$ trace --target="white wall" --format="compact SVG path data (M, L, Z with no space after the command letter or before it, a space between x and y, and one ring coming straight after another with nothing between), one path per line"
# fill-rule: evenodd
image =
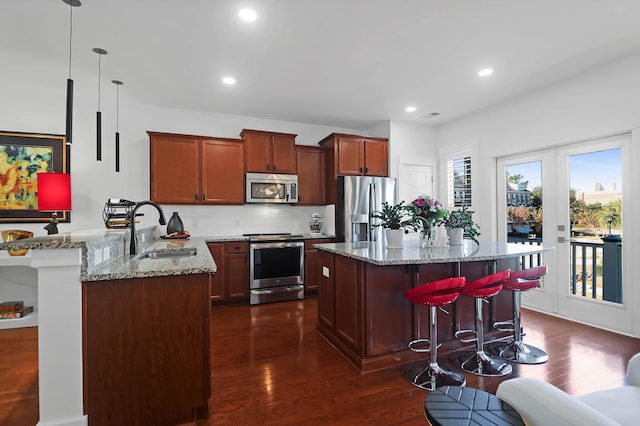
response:
M436 135L442 155L451 151L453 146L461 150L477 147L478 159L474 164L474 179L479 182L482 196L478 201L477 208L479 215L473 217L479 221L485 239L488 231L493 239L496 235L496 158L558 145L568 144L640 128L640 52L605 66L585 72L568 80L526 96L437 127ZM640 228L634 220L626 220L625 225L625 250L629 259L636 259L638 254L635 243L640 237ZM640 216L640 203L633 195L635 188L626 187L625 211L630 211L632 219ZM631 155L634 163L640 162L640 137L636 130L633 137ZM625 295L629 307L640 306L640 291L635 290L635 286L631 286L631 294ZM625 277L634 277L640 274L640 265L625 265ZM635 325L634 335L640 336L640 309L634 311ZM640 182L640 168L632 169L630 183Z
M121 173L115 173L114 135L116 123L116 88L110 81L120 77L103 75L101 86L101 103L103 138L102 162L96 162L95 134L98 88L97 74L74 69L74 128L71 156L72 191L72 222L59 225L60 232L103 228L102 211L108 198L121 198L137 201L149 199L149 141L146 130L236 138L243 128L292 133L297 133L296 144L313 145L332 132L349 133L388 137L385 132L313 125L151 106L137 102L126 80L119 90L119 129L121 136ZM3 51L3 65L0 69L0 129L4 131L59 134L65 134L65 109L67 69L18 52ZM248 232L308 232L308 222L313 212L319 212L324 218L326 232L334 232L333 207L247 206L163 206L167 216L178 210L187 230L194 235L233 235ZM34 231L38 235L44 235L43 223L3 223L2 228L9 227ZM139 210L146 215L141 218L142 225L157 224L157 213L149 206Z

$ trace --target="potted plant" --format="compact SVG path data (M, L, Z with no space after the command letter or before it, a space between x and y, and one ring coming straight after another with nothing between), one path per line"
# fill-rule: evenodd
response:
M479 226L472 220L473 211L468 210L466 206L465 206L458 210L448 211L441 222L447 230L447 233L449 237L449 243L452 245L461 245L463 237L469 238L477 244L479 243L476 237L481 234L478 230Z
M416 216L418 220L418 227L420 231L422 247L430 247L434 246L436 237L436 227L440 224L441 220L445 217L447 212L441 203L430 196L422 194L412 201L412 205L416 212Z
M419 230L419 220L416 214L415 207L404 205L404 200L399 203L394 205L384 202L380 211L372 211L370 215L372 219L379 219L379 222L372 225L373 228L379 227L383 227L387 236L387 248L402 248L402 240L405 229L411 229L415 231Z

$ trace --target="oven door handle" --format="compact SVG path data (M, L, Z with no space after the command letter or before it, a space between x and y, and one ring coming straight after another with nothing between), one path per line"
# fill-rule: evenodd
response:
M298 291L303 288L302 284L297 286L289 286L271 290L272 289L259 289L251 290L252 293L257 294L272 294L285 292L289 292Z

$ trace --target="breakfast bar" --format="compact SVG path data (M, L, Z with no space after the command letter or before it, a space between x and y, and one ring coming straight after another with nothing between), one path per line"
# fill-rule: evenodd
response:
M479 278L493 272L507 269L518 270L524 257L536 257L551 249L541 246L491 242L482 242L478 245L468 240L461 246L422 248L414 241L405 241L402 249L387 249L382 243L362 242L319 244L313 246L318 249L318 315L317 330L360 374L403 365L420 357L406 347L409 342L418 337L426 338L429 334L429 319L427 310L416 309L404 296L404 292L412 287L443 278L462 276L470 280ZM454 337L456 330L474 328L474 302L471 298L461 297L444 312L438 312L438 341L443 344L438 353L445 354L461 348L462 344ZM491 323L511 319L513 304L511 294L500 293L484 306L486 340L505 334L491 330Z

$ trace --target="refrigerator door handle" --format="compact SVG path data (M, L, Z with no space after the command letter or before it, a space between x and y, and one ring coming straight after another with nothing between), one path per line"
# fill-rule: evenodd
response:
M368 233L368 241L376 242L376 234L373 230L373 225L371 219L371 214L374 210L377 205L377 201L375 197L376 192L375 189L375 183L369 183L369 215L368 222L369 220Z

